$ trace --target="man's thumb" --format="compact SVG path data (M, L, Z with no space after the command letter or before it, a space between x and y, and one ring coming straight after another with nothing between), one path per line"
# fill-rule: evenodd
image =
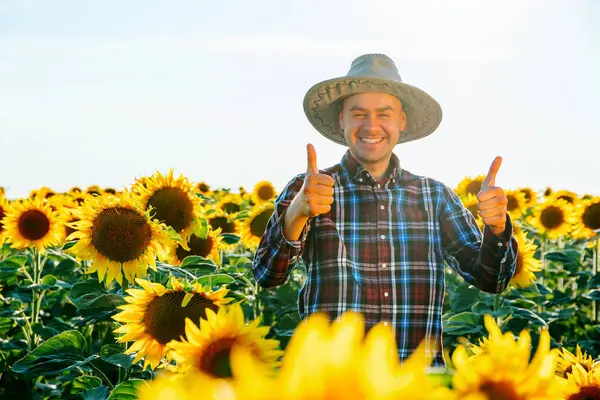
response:
M492 186L495 186L495 179L500 167L502 162L502 158L499 156L494 159L494 160L491 165L487 175L483 181L481 186L481 190L485 190Z
M318 174L319 172L317 167L316 152L314 147L312 144L308 144L307 147L307 174Z

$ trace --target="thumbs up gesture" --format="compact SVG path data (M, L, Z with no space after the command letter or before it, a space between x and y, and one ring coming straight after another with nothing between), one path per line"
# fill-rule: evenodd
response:
M329 212L333 203L334 185L334 179L328 175L319 173L317 166L315 147L311 144L307 144L307 167L306 176L302 187L294 200L297 204L299 214L305 217L312 217Z
M497 236L501 235L505 230L507 211L507 206L508 200L502 188L495 186L495 181L497 173L501 165L502 161L502 157L496 157L492 163L488 172L482 183L480 192L477 195L478 202L477 207L478 211L482 218L484 224L490 227L493 233Z

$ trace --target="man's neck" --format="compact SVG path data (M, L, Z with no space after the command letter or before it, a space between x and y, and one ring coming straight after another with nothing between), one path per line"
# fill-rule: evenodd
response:
M388 160L377 163L361 163L362 166L367 170L374 180L378 181L382 179L388 172L390 165L391 158L386 159Z

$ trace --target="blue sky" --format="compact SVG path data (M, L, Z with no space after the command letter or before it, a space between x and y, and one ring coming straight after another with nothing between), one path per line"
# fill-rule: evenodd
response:
M506 189L529 186L542 191L546 186L600 195L600 111L600 30L600 3L591 1L352 1L285 1L265 0L216 2L193 0L166 1L1 0L0 5L0 182L10 198L26 196L31 190L45 185L61 192L75 185L128 186L137 177L172 168L195 181L205 181L215 187L252 187L258 180L269 179L279 190L296 174L306 169L306 142L315 144L320 169L338 163L346 148L327 141L312 128L303 114L302 101L305 91L318 81L345 74L353 58L364 53L383 52L395 60L404 81L423 88L441 103L445 116L436 133L424 139L395 147L404 168L414 173L429 176L454 187L463 177L486 173L496 154L504 158L496 183Z

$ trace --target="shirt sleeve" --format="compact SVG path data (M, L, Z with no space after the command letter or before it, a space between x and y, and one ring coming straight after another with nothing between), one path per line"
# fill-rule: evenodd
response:
M279 286L285 283L294 267L302 255L310 224L310 220L305 226L298 240L287 240L283 234L285 216L289 205L301 188L304 181L304 174L300 174L290 181L276 199L273 213L269 220L256 252L252 267L255 279L262 287L267 288Z
M518 243L513 234L513 224L511 218L507 215L505 232L498 236L494 235L489 227L485 226L482 233L470 211L466 209L457 194L447 187L444 187L440 223L445 259L451 268L459 274L469 283L486 292L493 293L500 293L504 291L515 272L518 250Z

